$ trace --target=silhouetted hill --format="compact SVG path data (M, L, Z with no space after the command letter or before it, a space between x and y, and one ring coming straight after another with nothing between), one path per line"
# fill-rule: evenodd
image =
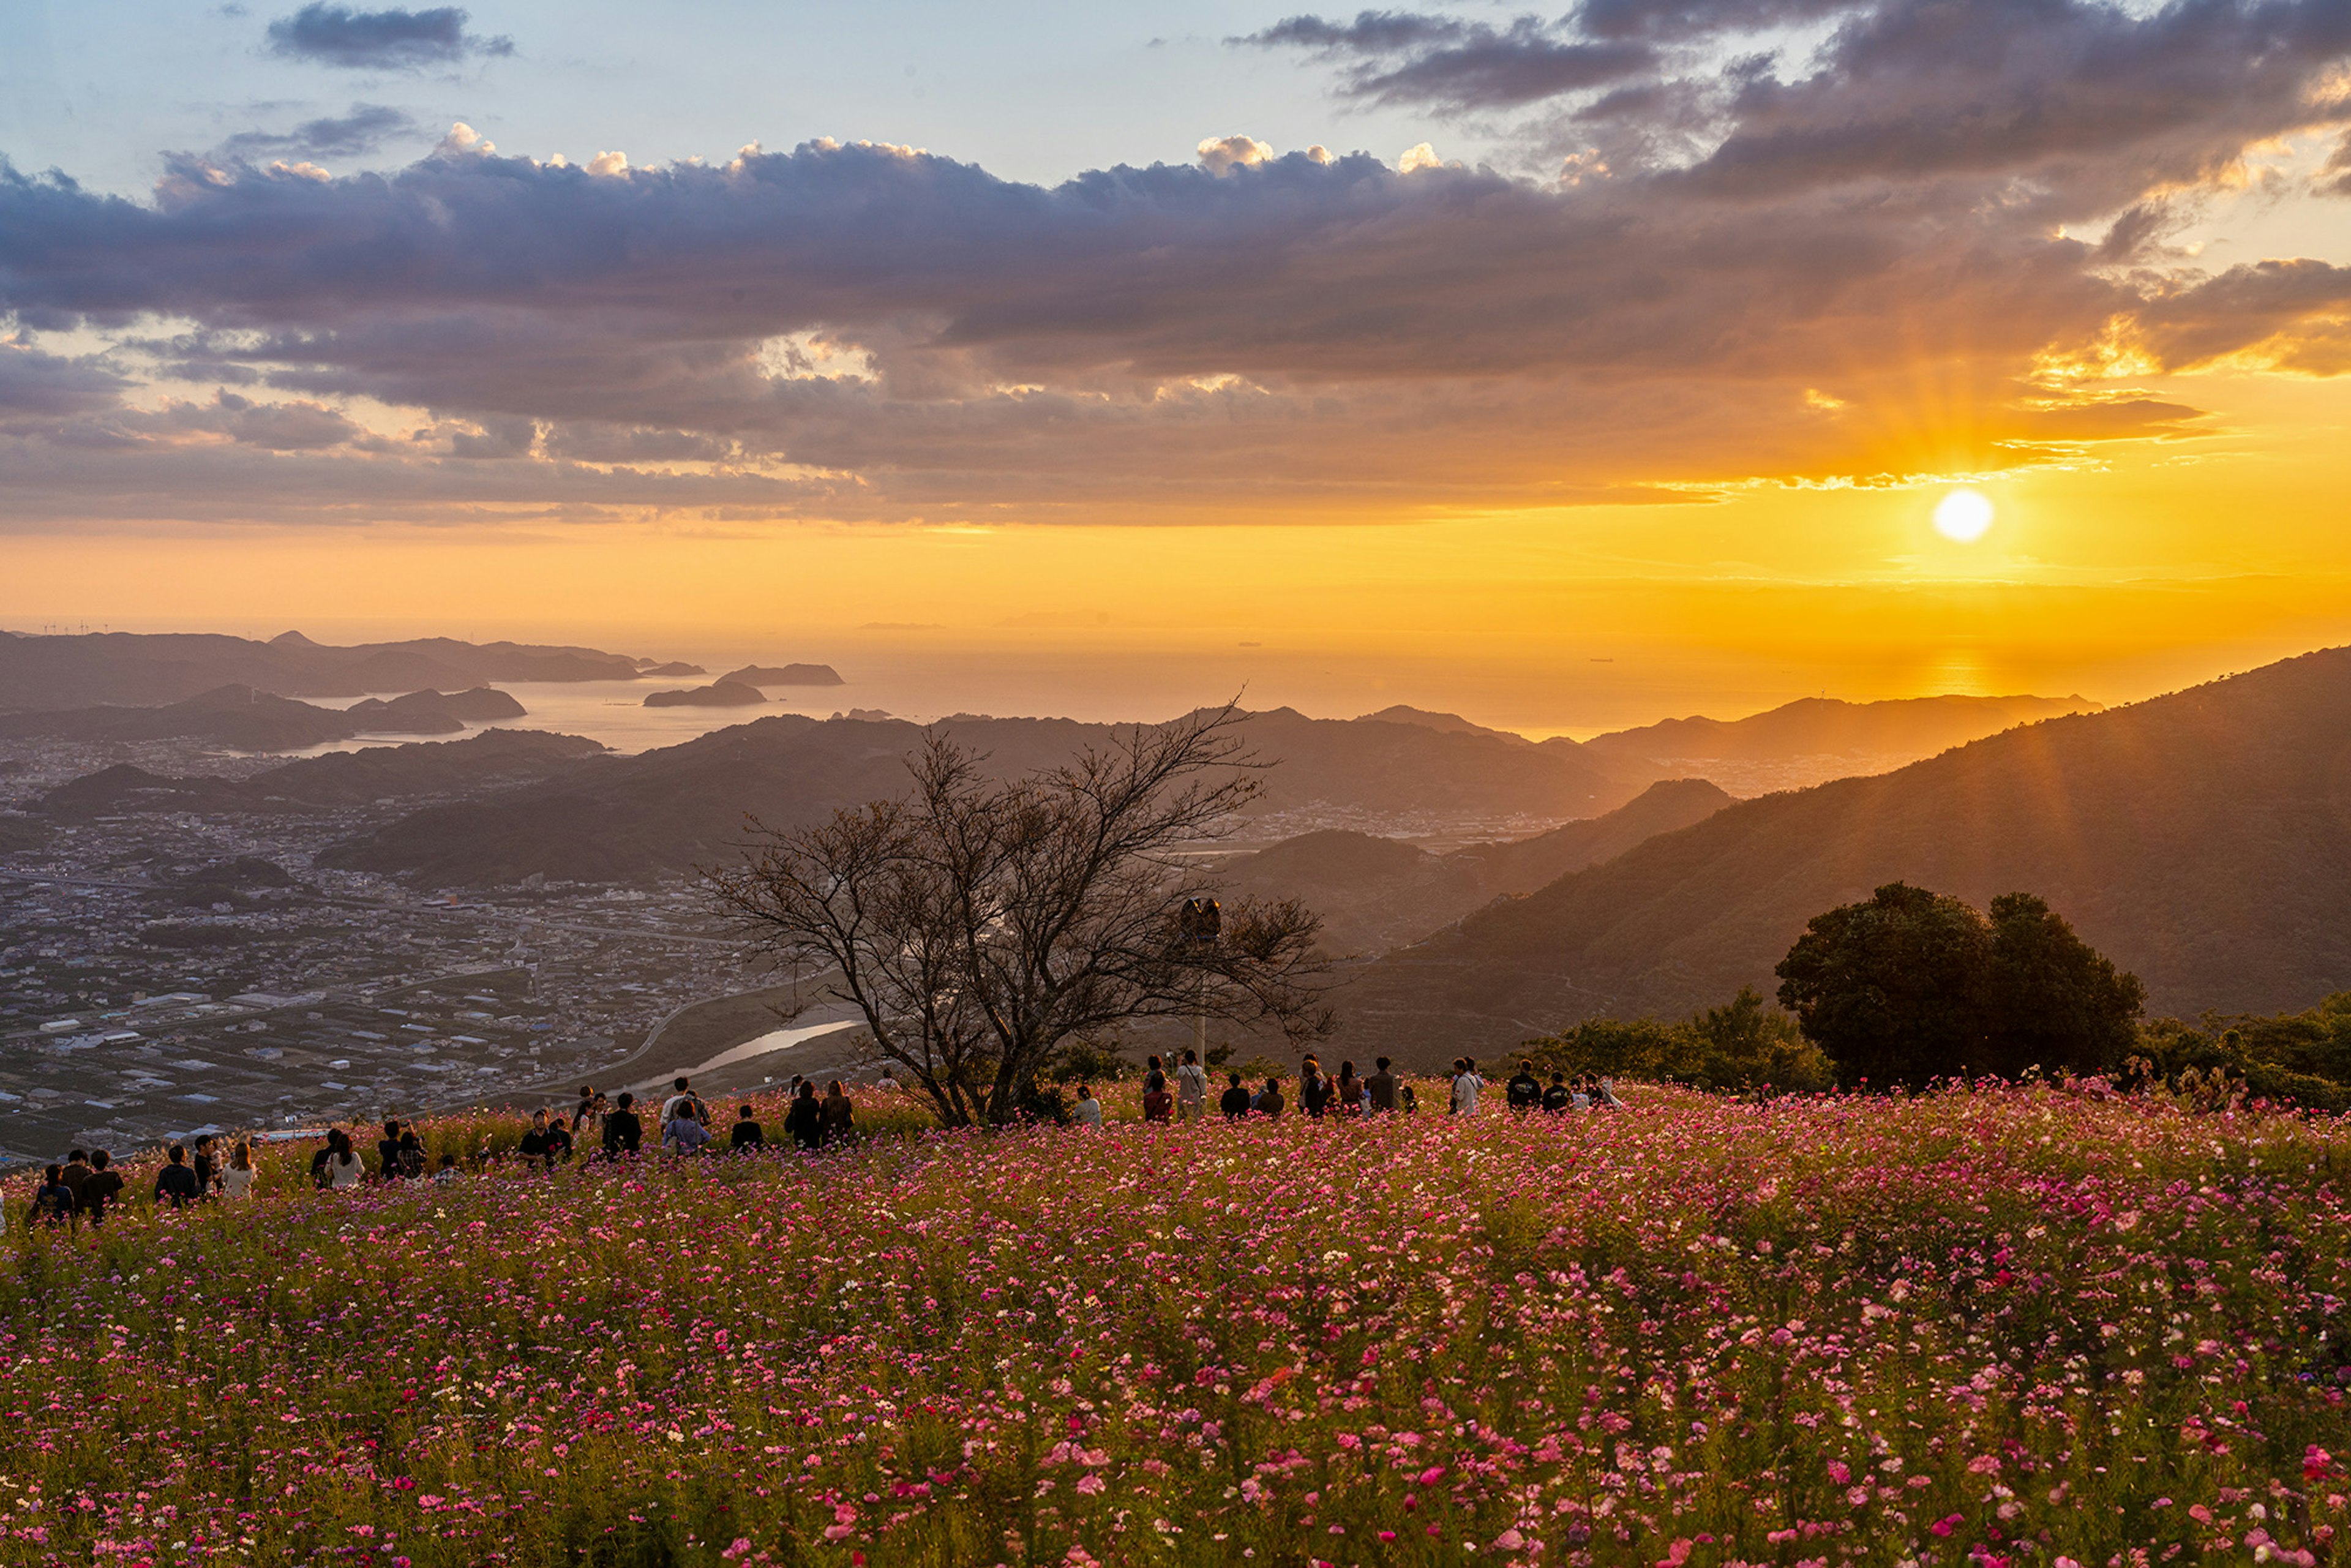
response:
M845 684L836 671L828 664L796 663L778 667L749 665L718 677L720 683L732 682L758 687L778 686L838 686Z
M0 736L93 742L132 742L180 738L208 740L241 750L258 751L294 749L349 737L360 732L357 725L345 714L234 684L159 707L97 707L63 711L0 715Z
M1219 881L1238 894L1302 899L1324 915L1323 946L1334 953L1368 956L1426 936L1500 896L1526 894L1563 873L1614 857L1656 833L1687 826L1730 803L1730 797L1704 780L1674 780L1653 785L1637 799L1610 813L1516 841L1475 844L1439 857L1397 841L1347 831L1324 831L1301 835L1219 867Z
M1673 1015L1730 997L1744 983L1772 990L1772 968L1812 915L1901 879L1982 904L2010 890L2041 894L2095 946L2146 981L2153 1013L2300 1009L2351 982L2351 650L2329 650L2128 707L2044 720L1891 772L1742 802L1520 899L1499 904L1365 968L1340 998L1348 1044L1426 1062L1468 1049L1489 1052L1586 1016Z
M1818 783L1831 779L1882 772L2022 724L2073 713L2099 711L2101 705L2079 697L1944 695L1855 704L1837 699L1805 698L1736 721L1691 716L1595 737L1581 744L1589 754L1646 760L1678 773L1705 776L1741 797Z
M453 692L491 682L634 679L638 672L633 659L592 649L497 643L481 645L442 638L340 647L319 644L295 632L264 642L222 635L106 633L51 637L0 633L0 709L70 709L103 704L155 705L174 702L233 683L283 695L358 697L369 693L431 688Z
M1394 705L1387 708L1362 716L1368 721L1414 725L1444 732L1493 736L1522 745L1535 744L1516 733L1479 726L1458 716L1421 709L1405 705Z
M636 880L731 856L747 810L778 827L815 821L835 810L904 791L904 759L920 745L924 730L904 720L815 719L775 715L635 757L597 759L558 780L487 800L424 810L331 851L332 863L385 872L413 872L435 886L509 882L534 872L572 880ZM1447 821L1519 814L1556 819L1599 814L1637 794L1648 778L1489 735L1450 734L1386 722L1314 720L1284 709L1249 716L1240 733L1262 758L1280 763L1268 773L1263 808L1424 815ZM1108 744L1114 727L1066 720L956 716L942 727L987 756L989 768L1006 776L1062 762L1085 747Z
M734 707L763 705L768 699L756 687L726 677L699 688L657 692L648 695L642 704L647 707Z
M345 709L364 733L447 734L463 728L467 723L484 723L526 716L528 709L507 693L485 686L447 695L429 688L388 700L370 697Z
M200 776L177 778L158 775L124 764L64 784L41 796L35 810L68 821L144 811L208 811L299 810L368 804L380 800L462 794L544 779L604 749L593 740L535 731L492 729L460 741L376 747L297 760L239 780Z

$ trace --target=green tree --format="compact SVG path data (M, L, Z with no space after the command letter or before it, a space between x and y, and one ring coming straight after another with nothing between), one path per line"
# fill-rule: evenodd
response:
M2037 1066L2048 1071L2099 1071L2122 1061L2134 1048L2145 995L2142 983L2082 941L2067 922L2038 897L2020 893L1995 897L1991 906L1989 1055L1983 1066L2010 1077Z
M1838 907L1814 918L1778 967L1781 1003L1795 1013L1804 1035L1834 1060L1841 1082L1892 1088L1968 1073L2019 1074L2028 1069L2099 1071L2119 1064L2133 1048L2145 992L2139 981L2089 947L2042 899L2022 893L1994 899L1990 918L1956 897L1897 883L1879 888L1869 901Z
M1957 898L1897 883L1880 887L1867 902L1839 906L1813 918L1778 967L1779 1001L1796 1016L1803 1033L1834 1061L1841 1083L1893 1087L1991 1067L1986 1034L1991 929L1980 913Z

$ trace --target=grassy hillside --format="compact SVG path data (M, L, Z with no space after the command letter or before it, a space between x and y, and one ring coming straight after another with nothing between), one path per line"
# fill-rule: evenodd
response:
M2312 654L2139 705L2014 729L1882 777L1849 779L1742 803L1521 899L1479 913L1452 932L1374 965L1343 998L1351 1044L1426 1058L1506 1047L1587 1016L1673 1015L1729 997L1748 983L1770 993L1773 967L1813 915L1900 879L1982 904L2011 890L2041 894L2093 945L2145 980L2154 1013L2268 1012L2303 1008L2351 984L2351 649Z
M1890 1101L1732 1102L1649 1089L1618 1115L1151 1127L880 1140L837 1154L531 1171L477 1166L456 1184L311 1193L277 1170L249 1207L127 1213L95 1235L12 1232L0 1252L0 1354L8 1368L0 1443L0 1561L354 1564L373 1568L963 1564L1888 1563L2319 1561L2344 1527L2350 1148L2341 1124L2022 1089ZM440 1123L434 1142L470 1149L514 1126Z

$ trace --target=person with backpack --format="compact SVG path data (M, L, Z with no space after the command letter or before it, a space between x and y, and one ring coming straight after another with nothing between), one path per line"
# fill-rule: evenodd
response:
M640 1151L643 1134L642 1123L632 1109L634 1095L624 1091L619 1096L615 1108L604 1117L602 1150L606 1158L616 1158L624 1154L633 1155Z
M1535 1076L1532 1061L1522 1061L1518 1071L1506 1083L1506 1103L1509 1108L1517 1111L1531 1111L1540 1108L1543 1092L1541 1081Z
M1322 1119L1332 1094L1329 1082L1322 1073L1318 1059L1309 1054L1301 1063L1300 1103L1306 1114L1312 1119Z
M681 1155L697 1155L712 1140L709 1131L694 1113L690 1103L677 1103L676 1113L664 1124L662 1143L664 1149Z
M1455 1063L1456 1072L1452 1082L1449 1113L1465 1117L1476 1114L1479 1092L1483 1086L1483 1080L1477 1074L1473 1061L1467 1058L1458 1058Z
M158 1174L152 1195L157 1207L183 1207L203 1197L203 1190L193 1169L187 1165L187 1152L183 1145L172 1144L167 1151L167 1163Z
M1196 1051L1186 1048L1181 1054L1181 1061L1175 1073L1177 1115L1179 1120L1193 1121L1204 1116L1207 1088L1207 1077Z

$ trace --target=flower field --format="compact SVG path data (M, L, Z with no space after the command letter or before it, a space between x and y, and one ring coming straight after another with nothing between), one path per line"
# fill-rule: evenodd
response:
M251 1205L127 1214L97 1233L26 1234L16 1181L0 1279L0 1563L449 1564L2085 1564L2342 1563L2351 1434L2351 1133L2340 1123L2028 1088L1758 1104L1642 1088L1617 1115L1144 1126L875 1139L842 1152L533 1171L481 1166L455 1183L309 1192L284 1151ZM520 1130L475 1119L431 1129L467 1151Z

